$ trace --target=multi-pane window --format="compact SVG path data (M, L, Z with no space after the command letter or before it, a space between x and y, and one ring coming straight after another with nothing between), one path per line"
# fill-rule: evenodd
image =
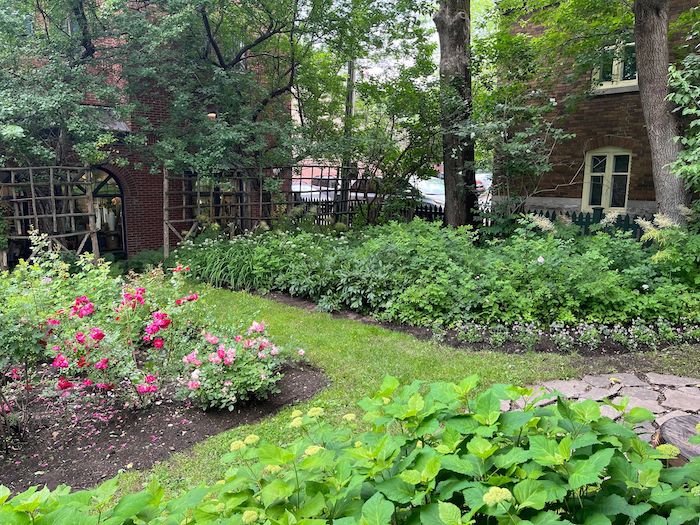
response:
M587 153L586 159L582 206L582 210L591 211L596 208L624 210L627 205L629 181L631 170L631 155L629 151L613 148L606 148Z
M620 88L637 86L637 73L636 50L634 43L628 43L606 49L606 51L599 66L594 70L593 79L594 89L603 91L612 88Z

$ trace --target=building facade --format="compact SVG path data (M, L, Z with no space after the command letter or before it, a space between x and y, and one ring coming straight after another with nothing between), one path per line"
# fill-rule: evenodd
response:
M576 137L557 145L551 158L553 170L545 175L540 186L543 191L529 198L527 204L530 208L590 212L596 208L635 215L655 213L656 207L650 148L637 81L636 61L633 44L623 44L616 49L613 57L591 73L592 88L589 95L578 103L574 111L566 114L562 108L558 116L557 126ZM671 20L675 20L681 13L697 6L697 0L672 0ZM562 83L552 95L559 100L574 88L584 91L590 86L573 86Z

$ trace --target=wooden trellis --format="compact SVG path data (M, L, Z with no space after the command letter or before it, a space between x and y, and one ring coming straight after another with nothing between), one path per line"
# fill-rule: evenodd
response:
M0 168L0 200L3 204L3 219L8 225L8 240L11 246L13 242L25 242L30 239L30 232L34 230L48 235L49 242L63 251L73 251L80 255L84 250L89 239L95 257L99 257L93 189L94 184L92 172L89 168L79 167L49 166L45 167ZM7 262L7 252L0 257L0 263Z
M244 170L228 174L224 177L210 177L191 174L175 175L163 169L163 182L164 254L168 256L172 236L180 242L191 237L207 224L215 223L234 232L240 232L251 229L263 218L269 216L269 192L264 192L264 173L259 170Z

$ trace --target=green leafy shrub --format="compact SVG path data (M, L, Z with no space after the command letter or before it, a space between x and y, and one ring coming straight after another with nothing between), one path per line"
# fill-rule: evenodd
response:
M54 491L32 489L9 500L9 491L0 489L0 522L58 524L69 515L71 522L117 524L293 524L456 525L497 523L501 525L620 524L634 523L679 525L696 523L700 514L700 462L697 458L681 467L669 467L665 462L677 456L678 448L664 444L655 449L635 435L634 427L654 418L646 409L633 408L618 423L601 415L601 405L591 400L571 402L559 398L542 407L547 398L520 387L496 385L478 395L471 394L479 379L472 375L458 384L416 382L401 388L397 379L387 377L377 393L359 403L364 410L363 423L357 423L355 414L347 414L342 425L326 423L321 407L293 413L290 426L299 431L299 437L287 445L263 442L255 434L231 443L231 451L221 459L230 466L224 478L212 487L200 487L168 500L155 482L139 493L112 500L116 487L113 481L95 490L72 493L65 487ZM502 401L522 400L523 410L501 411Z
M0 447L17 434L23 435L28 419L27 406L40 395L75 399L78 407L83 396L101 396L125 402L129 406L144 405L165 397L191 397L205 408L214 407L232 410L239 402L267 397L276 391L275 384L280 378L283 352L267 338L263 323L254 322L249 328L229 322L224 327L212 323L206 307L199 302L199 294L188 291L185 276L189 269L180 265L167 272L160 267L143 274L130 274L127 278L111 276L109 264L103 261L94 262L89 254L80 256L71 269L58 252L49 248L45 236L36 236L34 243L37 255L31 262L23 261L11 272L0 272L0 303L3 307L0 317Z
M164 255L162 250L144 250L129 258L126 263L127 269L135 272L140 273L158 266L164 263Z
M651 324L661 317L676 326L700 322L699 235L672 225L652 225L647 236L652 243L641 243L624 234L601 231L590 237L576 236L558 233L562 228L538 218L539 225L524 220L510 238L475 244L476 234L467 228L451 229L417 220L407 224L394 223L345 233L313 233L299 230L266 232L229 239L213 239L184 243L176 255L192 267L193 275L216 286L262 291L277 290L311 299L328 311L345 308L372 315L378 319L414 325L456 327L470 322L491 325L535 324L544 327L556 322L571 326L580 324L629 325L635 318ZM520 334L529 347L533 342L528 334Z

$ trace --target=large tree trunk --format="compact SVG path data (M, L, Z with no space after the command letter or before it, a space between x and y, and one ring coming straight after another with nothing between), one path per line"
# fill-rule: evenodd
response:
M474 223L473 209L478 205L475 190L474 142L470 137L458 134L456 128L470 119L472 106L470 48L470 0L440 0L440 6L433 18L438 33L440 46L440 64L443 156L445 192L445 216L448 225L456 226Z
M669 93L668 82L669 51L668 32L670 0L635 0L634 6L635 24L635 39L637 58L639 87L645 121L647 127L651 153L653 177L658 211L680 222L684 221L679 206L686 204L688 196L682 180L671 173L669 165L676 160L680 151L680 146L674 139L679 133L679 126L670 104L666 99Z

